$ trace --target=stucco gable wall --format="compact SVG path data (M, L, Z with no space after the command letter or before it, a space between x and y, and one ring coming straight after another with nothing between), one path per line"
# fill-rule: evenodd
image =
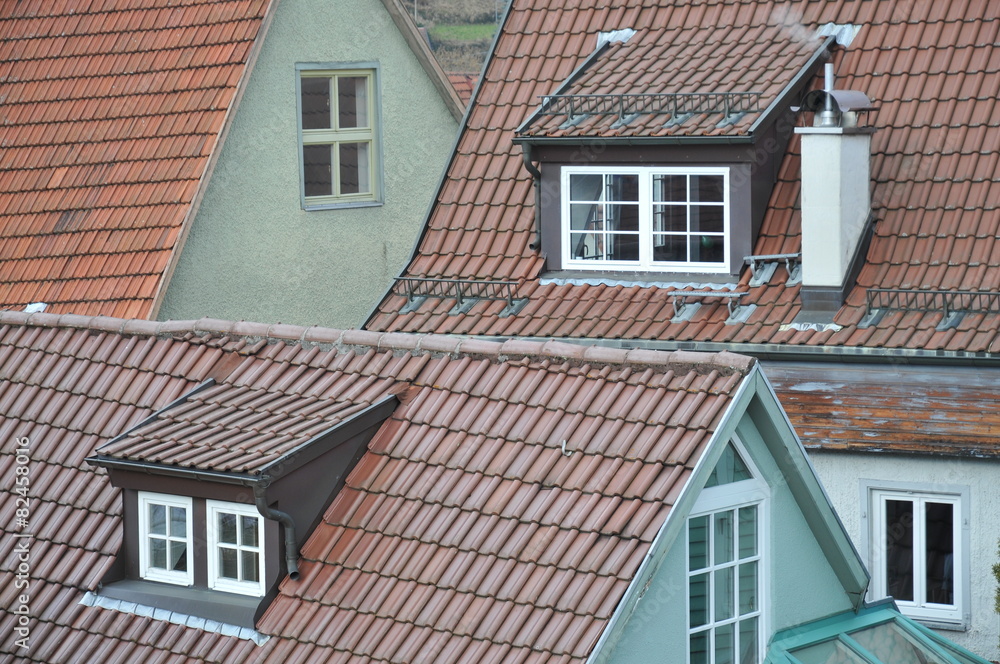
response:
M349 327L358 326L407 261L453 145L457 123L380 0L280 0L265 42L160 309L159 319L222 318ZM349 209L303 211L300 205L295 64L304 63L378 63L385 205Z

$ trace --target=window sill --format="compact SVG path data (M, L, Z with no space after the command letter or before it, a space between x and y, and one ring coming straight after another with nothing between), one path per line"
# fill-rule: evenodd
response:
M679 289L690 287L696 290L736 290L738 285L729 274L718 274L667 272L635 272L563 270L547 272L540 279L541 285L600 285L630 287L634 286Z
M101 596L203 618L234 625L253 628L255 615L263 597L253 597L195 587L184 587L144 580L126 579L102 586L97 594Z
M314 204L306 203L302 204L302 209L307 212L321 210L346 209L376 207L384 206L384 201L354 201L352 202L332 203L318 203Z
M967 622L961 621L957 622L938 619L920 618L912 616L906 616L911 619L928 628L935 630L962 632L968 631L969 627ZM901 612L905 616L905 612Z

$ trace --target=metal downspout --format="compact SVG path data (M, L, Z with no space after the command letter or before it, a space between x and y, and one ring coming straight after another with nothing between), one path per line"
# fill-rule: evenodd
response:
M253 484L253 490L256 508L263 517L272 520L277 521L283 526L285 543L285 557L288 574L292 580L297 580L299 576L297 561L298 554L295 533L295 525L291 516L284 512L268 507L265 494L266 489L270 482L270 478L263 478L262 480Z
M534 180L534 230L536 234L537 249L541 247L540 206L541 208L541 173L534 165L531 158L532 154L532 148L530 144L526 143L521 145L522 159L525 168Z

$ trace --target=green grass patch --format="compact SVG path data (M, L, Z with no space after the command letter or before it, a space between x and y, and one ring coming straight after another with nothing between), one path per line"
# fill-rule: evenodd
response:
M432 39L439 41L472 41L491 40L496 29L496 25L492 23L485 24L445 25L436 25L430 28L429 31Z

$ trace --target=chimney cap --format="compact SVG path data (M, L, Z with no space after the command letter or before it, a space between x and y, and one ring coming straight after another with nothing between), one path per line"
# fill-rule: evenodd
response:
M875 106L865 93L854 90L813 90L806 94L800 107L791 107L794 112L802 111L819 112L826 110L828 97L834 111L838 113L851 112L861 112L875 110Z

